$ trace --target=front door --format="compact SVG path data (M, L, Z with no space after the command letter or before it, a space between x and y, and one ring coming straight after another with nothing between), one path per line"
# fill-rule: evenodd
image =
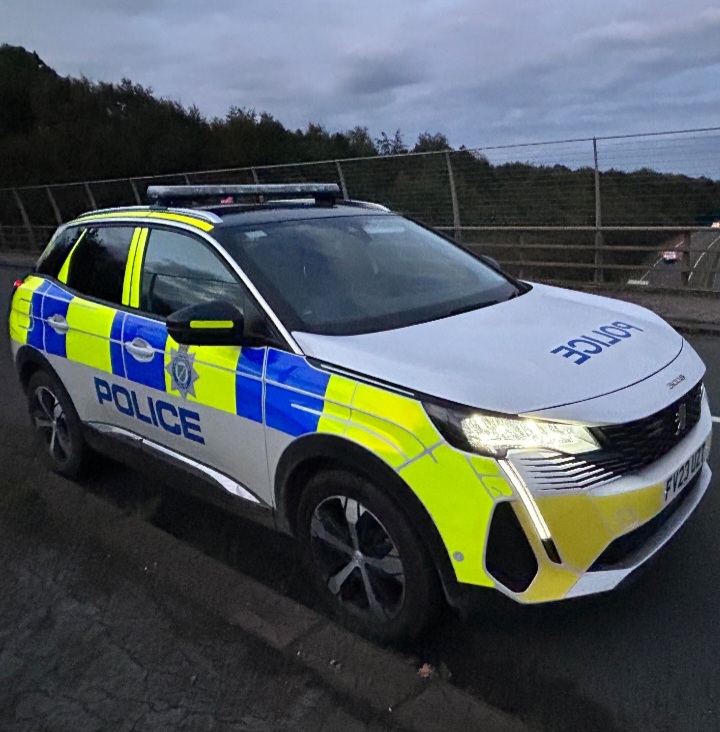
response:
M181 346L168 336L165 317L183 307L213 300L227 300L245 312L252 299L246 289L209 244L189 234L159 227L150 229L147 240L136 255L130 297L133 310L125 315L122 337L125 372L131 386L111 396L116 404L120 401L133 428L161 448L219 472L239 485L227 489L246 498L245 491L269 505L272 501L267 465L263 419L262 384L267 348L215 346Z

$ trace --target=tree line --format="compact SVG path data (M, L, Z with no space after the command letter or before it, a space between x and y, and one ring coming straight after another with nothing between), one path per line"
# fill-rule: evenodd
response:
M353 158L378 158L374 161L342 164L348 186L354 196L380 201L439 226L453 225L453 209L449 191L447 163L443 155L411 156L402 153L450 151L462 224L482 226L552 225L593 226L595 219L594 170L587 168L572 170L563 166L539 166L522 163L493 165L480 155L463 149L453 151L443 133L421 133L414 145L407 145L400 130L374 139L363 125L336 133L312 122L304 129L290 130L268 112L259 112L251 107L232 106L223 118L206 118L196 106L185 107L176 101L155 97L152 90L126 79L117 84L60 76L35 53L13 45L0 46L0 187L112 178L152 176L204 169L246 167ZM602 174L602 217L605 225L662 225L707 223L720 213L720 181L659 173L647 169L630 173L613 170ZM315 180L319 173L310 166L306 176Z

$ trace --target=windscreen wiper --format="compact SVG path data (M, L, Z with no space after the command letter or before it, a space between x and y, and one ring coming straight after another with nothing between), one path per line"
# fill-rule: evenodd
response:
M470 305L460 307L452 310L448 313L447 317L449 317L457 315L498 304L501 301L497 300L493 300L482 303L477 303Z

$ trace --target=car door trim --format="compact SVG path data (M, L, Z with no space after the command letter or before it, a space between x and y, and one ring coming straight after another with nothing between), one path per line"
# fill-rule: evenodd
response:
M162 445L129 430L102 422L89 421L84 424L101 433L129 441L133 444L149 449L179 462L187 465L202 473L227 492L236 497L257 505L267 507L265 503L241 483L214 469L183 454Z

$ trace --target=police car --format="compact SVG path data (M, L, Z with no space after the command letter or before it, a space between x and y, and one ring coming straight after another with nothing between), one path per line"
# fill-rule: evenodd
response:
M342 200L332 183L290 186L150 187L152 205L90 212L59 228L29 276L17 284L10 315L12 349L34 426L51 467L65 476L77 476L90 450L143 456L180 468L184 487L298 537L298 552L324 600L351 627L380 639L417 635L445 600L459 606L472 588L492 588L522 603L541 603L611 590L660 549L688 519L708 489L711 419L702 381L705 367L688 343L657 316L634 305L518 280L439 235L378 205ZM245 203L191 207L230 196Z

